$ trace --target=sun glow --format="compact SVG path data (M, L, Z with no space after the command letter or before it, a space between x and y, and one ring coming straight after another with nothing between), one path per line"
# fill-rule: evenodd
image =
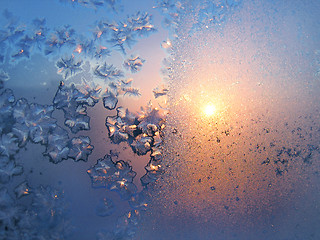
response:
M210 103L206 105L205 106L203 110L205 115L209 117L214 115L216 112L216 107L212 104Z

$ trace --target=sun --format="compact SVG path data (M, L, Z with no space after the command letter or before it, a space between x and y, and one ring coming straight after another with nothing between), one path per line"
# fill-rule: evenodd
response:
M213 104L209 103L210 104L205 105L203 111L205 115L209 117L214 115L216 112L216 108Z

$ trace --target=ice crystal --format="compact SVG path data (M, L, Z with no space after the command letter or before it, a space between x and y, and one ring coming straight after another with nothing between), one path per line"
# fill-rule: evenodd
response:
M107 47L103 46L99 46L98 48L97 46L95 53L94 52L94 57L97 59L106 58L104 57L110 56L111 52Z
M114 94L112 92L108 91L105 97L103 97L103 103L104 107L110 110L113 110L116 106L118 102L118 100Z
M70 151L68 156L76 161L81 161L79 160L86 161L87 161L88 157L88 155L90 155L93 149L93 146L89 144L91 143L91 142L89 137L81 136L80 137L76 137L71 139L70 144Z
M43 154L49 157L51 162L56 163L58 163L68 158L69 152L70 150L68 146L68 141L69 139L68 134L65 130L60 127L56 127L53 132L48 135L48 142L46 146L46 150Z
M149 198L148 193L147 195L146 190L142 190L142 191L132 196L129 201L130 206L134 209L136 209L140 211L145 211L147 209L148 203L147 199Z
M66 79L70 77L76 73L82 71L81 64L82 66L82 61L76 61L73 55L72 57L61 58L56 64L57 69L58 67L58 73L62 75L63 75L64 79Z
M131 56L131 58L129 58L123 62L125 63L123 64L126 69L131 71L133 73L140 71L145 61L144 59L143 59L139 56Z
M12 133L8 133L6 134L2 134L0 140L0 155L3 155L9 157L14 155L19 149L18 143L18 139Z
M4 82L8 81L10 79L9 74L2 69L0 69L0 90L3 86Z
M53 106L49 105L31 104L29 105L26 99L19 99L15 104L13 112L13 116L17 123L13 126L20 140L20 145L24 145L26 134L27 128L29 133L29 137L34 143L38 143L45 144L47 141L47 133L56 127L56 120L52 118L52 113L54 109Z
M158 87L154 89L153 90L154 97L157 98L161 96L163 96L167 95L168 91L169 91L168 88L167 88L164 86L160 87L162 88Z
M23 167L19 165L15 165L17 164L12 160L10 160L10 161L5 164L5 163L0 164L0 182L3 184L10 182L11 178L14 176L21 175L23 172Z
M72 114L66 113L65 116L65 125L71 129L72 133L76 133L82 130L90 130L90 117L86 115L80 114Z
M149 151L151 150L151 147L153 139L150 137L141 135L137 136L131 145L133 151L139 155L144 155Z
M86 112L86 106L94 106L99 100L100 88L91 88L88 84L78 90L73 83L70 87L61 82L58 90L55 96L53 103L55 107L59 109L63 109L65 117L65 125L70 128L70 129L74 134L81 130L90 130L90 118Z
M158 109L152 107L151 101L146 107L143 108L142 106L140 115L138 119L139 123L138 127L145 134L153 136L155 132L156 132L162 128L163 124L163 117L160 113Z
M0 127L1 129L5 127L8 123L9 122L12 114L13 104L15 100L15 98L11 90L9 89L5 89L0 95L0 116L1 114L0 123L1 123Z
M108 198L105 198L101 200L100 199L99 203L96 208L96 214L101 217L104 217L109 216L113 214L115 210L115 206L112 200Z
M110 81L114 80L123 76L123 72L120 70L119 70L111 64L109 66L105 61L105 63L101 65L97 65L94 70L94 74L99 77L105 80L106 81Z
M132 167L126 162L122 160L115 162L114 163L110 155L106 155L103 159L99 159L95 165L87 171L91 179L93 187L103 187L108 189L113 190L118 192L122 199L129 199L132 195L136 193L137 189L135 185L132 183L136 173L132 171Z
M21 183L15 188L15 190L14 191L17 198L21 198L21 197L29 195L31 192L31 190L26 181L25 181Z
M139 97L141 96L140 91L138 88L128 87L124 88L121 89L124 91L124 96L127 95L132 96Z
M118 11L121 6L120 4L121 0L58 0L61 2L65 2L74 5L78 4L85 7L92 8L95 10L96 10L99 8L106 7L110 8L114 11Z
M134 236L137 230L138 225L140 221L140 213L138 210L134 210L127 213L118 219L117 226L114 232L115 239L132 239Z

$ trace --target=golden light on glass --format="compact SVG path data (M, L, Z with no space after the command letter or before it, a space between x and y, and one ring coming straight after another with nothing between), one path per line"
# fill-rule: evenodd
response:
M206 104L208 105L205 105L203 110L204 114L208 117L210 117L214 115L215 115L216 111L216 109L215 105L211 104Z

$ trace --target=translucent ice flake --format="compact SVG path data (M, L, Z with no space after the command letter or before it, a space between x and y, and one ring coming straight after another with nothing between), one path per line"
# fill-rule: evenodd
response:
M126 52L125 47L127 46L130 48L135 41L137 37L147 36L148 34L156 31L154 27L151 22L152 19L150 14L137 12L137 13L129 17L125 20L116 24L111 25L110 28L112 31L112 37L110 40L114 47L116 47L124 53Z
M58 109L68 108L72 106L73 104L77 103L82 100L81 99L85 98L85 95L81 92L72 84L71 86L67 86L64 82L60 82L60 85L57 91L53 101L54 106Z
M162 87L158 87L154 89L153 90L154 97L156 98L167 95L168 91L169 91L167 87L163 86Z
M70 129L72 133L76 133L82 130L90 130L90 117L86 115L78 114L72 114L66 113L65 116L65 125L70 128Z
M44 18L36 18L32 21L33 29L33 34L31 37L33 40L35 46L40 50L42 50L42 46L45 41L47 34L49 30L46 26L46 19Z
M21 197L29 195L31 192L31 190L26 181L25 181L21 183L15 188L14 192L17 198L21 198Z
M60 49L64 46L66 45L69 46L75 46L76 41L75 39L76 33L74 29L69 26L71 25L65 25L65 26L59 29L55 30L55 32L51 34L50 38L47 39L46 44L45 54L47 55L55 51Z
M76 73L82 71L81 64L82 66L82 61L76 61L73 55L72 57L61 58L58 62L57 60L56 66L58 69L58 74L59 74L63 75L64 79L66 79L70 77Z
M166 40L161 43L161 47L165 49L168 49L172 47L172 42L168 39Z
M131 145L132 148L135 153L139 155L145 155L149 150L150 152L151 148L153 140L152 138L147 136L142 135L138 135L140 136L137 136Z
M159 161L155 161L154 159L151 159L148 164L145 168L147 172L146 173L141 179L140 179L143 186L145 186L156 181L162 173L161 164L160 166Z
M126 23L129 28L137 34L141 36L143 36L155 31L157 31L156 30L152 24L151 21L152 21L152 17L150 14L146 13L142 13L138 11L133 15L127 19Z
M2 69L0 69L0 90L3 86L4 82L8 81L10 79L9 74Z
M18 144L18 140L12 133L8 133L6 134L2 134L0 138L0 156L2 155L8 157L12 156L16 153L18 152L19 148Z
M115 210L115 206L112 200L108 198L105 198L101 200L100 201L96 208L96 214L101 217L104 217L109 216L113 214Z
M0 239L47 239L51 240L56 239L64 239L70 235L70 226L66 217L65 210L65 206L62 193L49 187L45 188L41 186L32 191L33 195L32 204L27 207L23 207L17 204L9 195L5 188L0 189ZM23 181L15 190L16 196L19 197L25 196L30 190L27 184Z
M87 161L88 157L88 155L90 155L93 149L93 147L94 146L90 145L90 138L85 136L82 136L78 137L72 138L69 145L70 145L70 151L68 156L76 161L81 161L79 160L86 161Z
M9 89L5 89L0 95L0 117L1 115L0 122L0 129L4 128L8 123L9 120L9 123L12 119L11 120L12 110L13 104L15 100L15 98L12 92L13 91Z
M23 167L15 164L14 160L10 160L9 162L0 164L0 182L3 184L10 182L11 178L14 176L21 175L23 172Z
M141 96L140 91L138 88L128 87L124 88L121 89L124 91L124 95L132 96L136 97L140 97Z
M82 97L78 97L80 98L75 102L87 105L92 107L98 102L101 97L102 93L102 87L94 82L95 81L88 81L84 78L81 79L81 84L76 85L76 87L83 95ZM82 102L81 100L82 98Z
M63 195L63 192L47 187L40 186L40 187L35 189L33 193L32 209L31 216L26 214L23 222L21 222L21 228L26 231L26 236L33 236L29 239L65 239L70 233L71 227L68 220L66 216L66 208Z
M53 132L48 135L48 142L46 146L46 150L43 154L49 157L51 162L55 163L55 164L60 162L68 158L69 152L70 150L68 146L68 141L69 139L67 131L66 131L60 127L56 127Z
M26 99L19 99L14 106L13 115L14 120L15 119L16 123L13 128L13 132L16 134L19 139L19 145L22 146L26 143L26 137L27 131L29 137L32 142L37 143L46 144L48 132L56 127L56 120L52 117L52 113L54 109L53 106L49 105L31 104L29 105Z
M134 137L138 135L139 133L135 130L137 130L137 126L136 124L138 123L136 117L126 109L124 112L123 108L117 108L117 116L108 116L106 120L106 125L108 129L109 133L109 136L113 142L117 144L118 143L129 140L129 137Z
M141 215L140 217L140 213L138 210L134 210L127 213L118 219L117 225L115 231L114 229L114 234L115 238L113 239L132 239L134 236L137 230L137 227L140 221Z
M231 10L239 5L243 1L241 0L233 0L229 1L205 1L203 5L202 4L202 8L199 12L199 16L198 19L200 24L204 24L207 29L210 25L218 25L223 24L221 23L225 21L227 15L230 11Z
M116 106L118 102L118 100L114 94L110 91L107 92L105 97L103 97L103 103L104 107L110 110L113 110Z
M158 0L157 3L157 5L153 8L157 8L160 9L162 13L165 17L164 21L163 21L165 26L173 30L173 31L177 28L179 20L180 20L180 15L181 9L182 11L184 7L181 1L167 0ZM192 2L188 3L189 4Z
M8 206L12 206L14 203L13 199L11 197L8 193L8 192L7 188L1 188L0 191L0 203L1 209L4 207Z
M129 201L130 206L134 209L141 211L145 211L147 209L148 203L147 198L148 200L150 196L146 193L146 190L144 190L132 196Z
M150 101L149 103L146 107L142 108L141 107L141 112L138 119L139 123L138 127L143 133L148 135L151 136L155 135L156 132L162 128L163 128L164 124L164 116L161 115L158 109L152 107L152 105Z
M105 61L105 63L101 65L97 65L94 70L94 74L99 77L105 80L106 81L111 81L123 76L123 72L112 65L113 64L108 65Z
M3 239L16 239L14 238L7 238L7 232L16 227L15 224L19 218L21 209L20 207L16 206L14 201L9 194L7 188L1 188L0 191L0 238Z
M99 159L95 165L87 171L91 179L93 187L103 187L112 190L117 191L122 199L129 199L132 195L136 193L137 189L135 185L132 183L134 178L136 174L132 169L132 168L128 163L121 160L114 163L110 155L106 155L103 159Z
M69 3L73 5L81 5L85 7L91 8L96 10L99 8L103 8L107 7L117 12L120 9L121 5L120 6L121 0L59 0L60 2L64 2Z
M87 85L79 90L73 85L67 87L62 81L56 94L53 102L55 107L59 109L63 109L65 117L65 125L70 128L70 129L74 134L81 130L90 130L90 118L86 112L86 106L93 106L99 101L100 88L91 89L89 85Z
M143 59L139 56L131 56L131 58L129 58L123 62L125 63L123 64L126 69L131 71L133 73L140 71L145 61L144 59Z
M96 48L96 52L95 50L94 57L97 59L101 59L111 55L111 52L107 47L99 45L101 46L97 47Z
M141 216L140 217L140 212L137 210L133 210L119 217L117 223L116 227L112 232L110 231L99 231L96 236L96 240L120 240L118 239L127 240L133 240L136 233Z

